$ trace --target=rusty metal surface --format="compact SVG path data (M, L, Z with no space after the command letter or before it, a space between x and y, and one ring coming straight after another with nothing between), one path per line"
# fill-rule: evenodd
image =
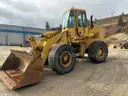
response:
M16 82L12 80L9 76L10 75L5 74L7 73L3 71L0 71L0 78L5 85L10 89L13 89L14 86L16 86Z
M42 59L38 56L34 56L34 57L30 55L26 52L25 51L21 51L11 50L11 53L10 54L6 60L1 68L0 74L0 78L7 88L13 90L11 89L16 89L24 86L37 83L41 80L43 76L43 72Z

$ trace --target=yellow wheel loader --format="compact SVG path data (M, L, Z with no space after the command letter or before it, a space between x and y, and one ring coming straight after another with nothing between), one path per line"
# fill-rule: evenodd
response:
M10 89L16 89L25 86L37 83L41 81L43 77L44 66L47 65L55 72L60 75L68 73L72 71L76 63L76 57L83 58L85 53L88 54L88 58L95 64L104 62L106 59L108 55L108 47L104 37L105 37L105 33L103 28L99 27L94 27L93 20L93 16L91 16L90 24L86 16L86 11L82 9L71 8L66 11L63 15L63 28L61 32L57 31L53 32L47 32L40 35L40 40L35 37L30 37L29 40L31 44L32 48L32 50L31 54L24 51L11 50L11 53L5 62L2 66L0 72L0 78L6 86Z

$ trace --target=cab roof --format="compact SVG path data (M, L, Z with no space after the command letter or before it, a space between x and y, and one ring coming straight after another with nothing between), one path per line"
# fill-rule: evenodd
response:
M65 13L71 10L75 10L79 11L86 12L86 10L77 8L70 8L68 9L67 9Z

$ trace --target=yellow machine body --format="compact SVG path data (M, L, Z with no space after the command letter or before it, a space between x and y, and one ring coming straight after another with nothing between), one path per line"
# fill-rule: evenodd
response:
M29 53L20 51L13 50L1 68L0 74L0 78L6 86L10 89L15 89L20 88L27 85L38 83L43 77L43 70L47 59L49 55L50 50L57 44L68 44L72 46L76 49L76 54L79 56L83 57L86 51L92 42L100 40L100 41L104 41L105 37L104 31L106 31L102 28L97 28L93 26L89 26L89 24L86 15L86 11L82 9L78 9L72 8L70 9L69 9L64 13L63 20L63 28L61 32L55 31L57 32L47 32L42 34L40 40L36 40L36 37L30 37L29 39L33 50L33 54L30 55ZM66 18L70 18L68 19L72 21L67 22ZM73 22L70 26L69 22L70 23ZM69 25L66 24L68 23Z

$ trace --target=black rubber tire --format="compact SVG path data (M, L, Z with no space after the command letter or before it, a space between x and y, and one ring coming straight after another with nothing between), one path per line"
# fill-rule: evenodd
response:
M50 68L58 74L61 75L68 73L72 71L76 63L76 58L75 49L71 46L67 44L59 44L57 45L53 48L51 50L48 57L48 61ZM66 51L70 52L71 56L71 63L66 67L62 66L60 59L60 55L64 52Z
M106 59L108 55L108 48L106 43L102 41L94 41L90 46L88 49L88 57L92 62L96 64L99 63L105 62ZM99 56L98 51L101 47L104 51L103 52L103 56Z

